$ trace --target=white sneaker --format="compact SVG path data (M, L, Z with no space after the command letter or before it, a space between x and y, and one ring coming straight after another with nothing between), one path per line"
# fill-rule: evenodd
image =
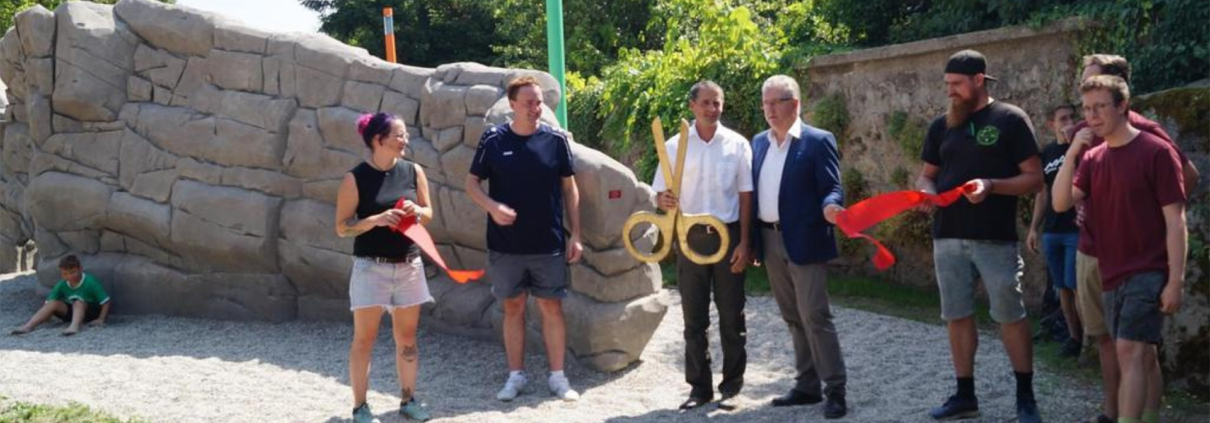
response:
M577 401L580 397L579 393L570 387L569 379L564 375L551 375L548 381L550 392L555 396L565 401Z
M523 373L516 373L510 375L502 389L497 393L496 398L501 401L510 401L517 397L527 384L527 379Z

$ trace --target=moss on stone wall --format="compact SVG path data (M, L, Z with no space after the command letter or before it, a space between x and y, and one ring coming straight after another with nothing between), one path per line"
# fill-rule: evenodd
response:
M909 171L902 167L898 167L891 173L891 181L897 189L909 189L911 182L911 175Z
M893 112L888 116L887 123L887 134L900 148L904 158L910 161L915 161L919 156L926 134L927 127L925 122L919 117L914 117L903 111L898 110Z
M1161 121L1169 121L1174 122L1181 133L1190 133L1196 135L1204 142L1210 139L1210 86L1176 88L1155 93L1134 99L1133 104L1134 108ZM1187 149L1191 148L1196 151L1207 152L1208 146L1204 144L1200 146L1192 145L1183 145Z
M853 167L849 167L842 172L841 179L846 204L852 204L864 199L868 196L868 187L864 176L860 171ZM857 239L851 239L843 235L839 235L839 248L841 256L848 257L860 256L864 254L865 242Z
M850 116L847 107L845 97L841 94L837 93L828 96L820 100L815 104L811 119L813 125L833 133L841 147L847 137L846 132L850 120Z

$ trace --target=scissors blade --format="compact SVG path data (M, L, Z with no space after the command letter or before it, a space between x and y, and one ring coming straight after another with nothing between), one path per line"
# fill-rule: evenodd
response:
M674 190L674 194L679 194L680 183L682 180L684 168L684 158L686 154L687 148L689 128L688 122L684 119L681 119L680 130L677 143L677 156L674 175L675 181L672 185Z
M674 180L672 170L665 142L665 137L663 132L660 118L657 116L652 123L652 130L657 153L667 189L671 190L675 196L679 191L679 176Z

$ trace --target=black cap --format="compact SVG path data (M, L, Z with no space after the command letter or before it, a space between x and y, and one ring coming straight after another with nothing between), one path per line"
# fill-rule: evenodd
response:
M974 50L967 49L957 52L949 58L945 68L945 73L951 73L969 75L984 74L985 79L995 81L999 81L995 77L986 74L986 60L983 54Z

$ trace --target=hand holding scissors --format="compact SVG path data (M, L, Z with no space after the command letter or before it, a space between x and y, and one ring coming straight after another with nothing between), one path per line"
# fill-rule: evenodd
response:
M682 120L677 152L675 172L670 164L660 120L658 116L653 122L652 127L661 169L668 187L668 193L661 193L659 200L660 208L667 212L661 215L652 212L642 211L632 214L625 223L623 229L623 241L628 252L639 261L648 262L657 262L666 257L671 248L673 237L679 240L681 253L691 261L698 264L711 264L719 262L725 257L730 241L727 226L720 220L708 214L688 215L681 213L679 209L679 190L684 168L684 160L689 129L687 121ZM708 256L695 251L688 245L687 236L689 229L697 225L704 225L713 229L720 237L719 249ZM658 250L646 255L637 250L630 236L633 227L643 223L648 223L656 227L665 241Z

